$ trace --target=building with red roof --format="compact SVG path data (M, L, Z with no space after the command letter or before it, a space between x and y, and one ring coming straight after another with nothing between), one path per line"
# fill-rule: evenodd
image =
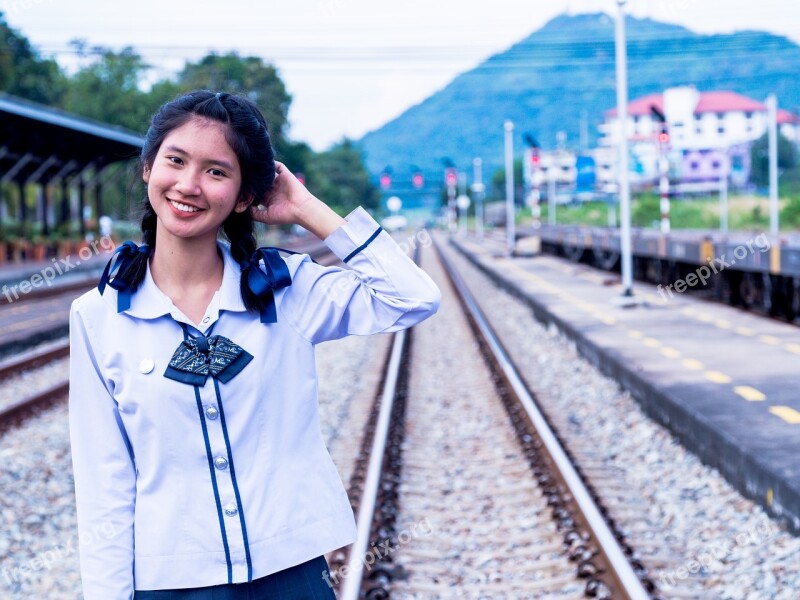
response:
M633 183L649 184L658 178L658 162L662 153L666 153L669 158L672 179L688 184L711 182L715 185L724 177L735 186L744 185L750 177L750 145L767 131L767 107L765 103L731 91L700 92L691 85L666 89L662 94L651 94L629 102L626 129L631 149ZM599 155L607 156L610 163L619 137L619 126L616 109L606 110L604 122L600 126ZM777 120L781 134L795 143L800 142L800 117L786 110L777 110ZM613 165L608 164L608 174L612 175Z

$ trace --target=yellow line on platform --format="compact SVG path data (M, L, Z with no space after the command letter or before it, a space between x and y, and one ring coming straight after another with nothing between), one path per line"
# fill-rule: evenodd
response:
M661 342L653 338L643 338L642 343L646 346L652 348L657 348L661 346Z
M713 322L715 326L722 329L729 329L731 328L731 324L729 321L723 320L717 320Z
M792 343L789 343L785 344L785 349L790 352L797 354L800 354L800 344Z
M670 358L678 358L683 354L676 349L670 347L666 347L661 349L660 353L664 356Z
M800 412L788 406L774 406L769 408L769 411L773 414L779 417L790 424L800 424Z
M718 371L706 371L704 374L706 378L713 382L721 384L726 384L732 382L732 378Z
M761 335L758 339L762 342L769 345L777 345L781 343L780 339L776 337L768 335Z
M703 363L695 359L688 358L682 360L682 364L688 369L693 370L700 370L704 369Z
M760 391L752 387L748 386L737 386L733 388L735 392L746 400L751 402L756 401L765 401L767 396Z
M645 336L644 335L641 331L635 330L631 330L628 332L628 336L634 339L641 339Z
M753 330L749 328L745 327L736 327L734 331L738 334L744 336L754 336L756 332Z

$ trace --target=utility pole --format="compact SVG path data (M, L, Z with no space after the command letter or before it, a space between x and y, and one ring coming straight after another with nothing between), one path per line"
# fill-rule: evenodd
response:
M720 231L727 234L729 225L728 224L728 178L727 173L722 173L720 180Z
M475 209L475 222L476 232L479 239L483 237L483 195L485 190L485 186L482 182L482 159L477 157L473 159L473 182L471 189L474 195L476 204Z
M506 181L506 218L507 240L507 254L512 257L515 249L515 218L514 195L513 151L513 136L514 124L509 120L504 121L505 143L505 159Z
M447 209L448 232L452 235L455 231L456 227L456 208L455 201L456 197L457 175L457 171L455 167L447 167L445 170L445 183L447 191L448 202Z
M585 153L588 149L589 145L589 135L588 112L586 109L582 109L580 113L580 151Z
M556 226L556 176L557 170L555 162L557 154L552 154L552 161L548 170L548 224L552 226Z
M455 201L460 214L459 223L459 231L460 235L465 235L467 232L468 214L468 209L470 205L470 200L466 193L467 189L467 175L464 171L458 174L459 186L459 194Z
M770 232L774 235L778 236L779 230L778 193L778 152L777 119L777 102L775 94L770 94L766 101L768 112L767 116L768 122L769 164L769 189L770 211Z
M616 61L617 110L619 134L619 168L618 175L620 204L621 236L620 242L621 248L621 261L623 296L629 297L633 295L632 273L631 238L631 215L628 160L627 125L627 105L628 101L627 78L627 63L625 33L625 8L626 0L617 0L618 8L615 31Z

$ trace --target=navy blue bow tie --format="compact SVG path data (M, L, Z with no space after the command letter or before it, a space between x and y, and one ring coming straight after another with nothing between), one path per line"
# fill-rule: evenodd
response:
M209 375L221 382L226 383L234 377L253 359L252 355L224 336L218 335L207 337L203 336L186 338L175 351L164 374L165 377L181 382L193 385L204 385Z
M291 285L291 274L279 251L297 254L297 252L274 247L262 247L255 250L248 261L243 266L244 281L254 295L266 301L264 307L260 312L260 322L265 323L277 323L277 314L274 301L274 291ZM126 266L138 252L149 256L150 248L147 244L137 245L132 241L128 240L115 250L105 268L97 288L102 295L107 285L118 291L117 313L130 308L132 293L137 291L117 276L119 272L124 272ZM264 263L264 270L258 265L262 259Z

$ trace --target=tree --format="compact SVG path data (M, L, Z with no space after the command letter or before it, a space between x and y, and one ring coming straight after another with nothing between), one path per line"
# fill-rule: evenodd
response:
M149 66L130 46L118 52L105 48L96 48L87 53L80 42L72 42L86 57L93 53L95 59L76 73L71 79L63 103L63 109L82 116L106 123L119 125L138 132L144 132L148 127L150 114L154 108L150 95L142 91L140 87Z
M0 13L0 90L36 102L53 105L59 103L66 90L67 80L57 63L51 59L43 59L26 38L8 25L2 13Z
M751 180L756 186L764 187L769 185L769 154L768 137L766 133L751 145ZM792 142L779 133L778 136L778 170L791 170L797 163L797 157L795 148Z
M506 177L505 168L499 168L493 173L489 190L489 194L490 198L505 198L506 192L505 188L506 182ZM515 159L513 164L514 190L515 202L519 203L524 195L523 174L522 159Z
M285 144L289 107L292 99L274 66L267 64L259 57L241 57L235 51L224 55L210 54L195 63L187 63L177 79L181 91L189 91L193 89L207 89L243 95L255 103L263 114L267 122L273 145L280 149Z
M380 194L371 182L360 151L351 140L344 138L343 140L326 151L319 154L310 161L307 167L306 180L309 190L322 200L345 214L360 205L367 209L377 209L379 202Z

